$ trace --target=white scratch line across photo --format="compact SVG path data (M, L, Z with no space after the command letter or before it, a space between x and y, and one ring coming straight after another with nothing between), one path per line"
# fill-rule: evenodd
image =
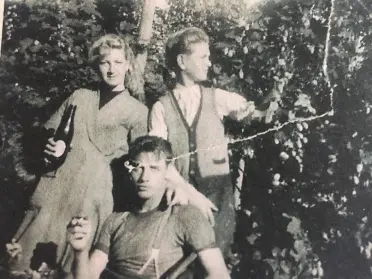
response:
M331 0L331 4L330 11L328 19L326 39L325 44L325 52L322 66L325 79L329 88L330 92L330 110L322 114L304 118L298 117L294 119L290 120L261 132L248 137L232 140L228 142L231 144L239 143L251 140L260 136L268 134L268 133L277 131L290 124L301 122L307 122L312 121L326 117L334 115L334 89L331 83L328 71L328 64L330 48L330 41L332 25L332 20L334 13L335 7L335 0ZM223 147L219 145L212 145L207 148L201 149L196 150L173 158L173 160L180 158L189 156L196 153L200 151L213 150Z

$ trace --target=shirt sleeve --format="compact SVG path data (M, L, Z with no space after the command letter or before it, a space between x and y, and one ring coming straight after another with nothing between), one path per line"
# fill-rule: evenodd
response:
M254 102L248 101L243 97L236 93L231 92L220 89L215 89L215 98L216 108L222 120L224 116L230 117L235 120L240 121L244 119L251 118L255 110Z
M168 139L168 133L167 126L165 121L164 112L164 107L162 103L158 101L158 102L155 103L150 111L149 116L148 123L149 135L161 137L165 139Z
M183 236L184 244L188 246L195 252L199 252L206 249L213 248L217 247L216 242L214 230L209 222L201 212L200 210L195 207L191 205L182 206L179 211L179 227L181 235Z
M94 247L94 248L103 252L109 255L111 238L113 223L115 219L115 214L111 214L105 221L103 225L97 242Z
M58 111L55 111L48 121L44 124L45 129L52 129L56 130L60 123L63 115L68 105L72 103L72 99L75 93L79 91L77 89L71 96L67 98L57 110Z

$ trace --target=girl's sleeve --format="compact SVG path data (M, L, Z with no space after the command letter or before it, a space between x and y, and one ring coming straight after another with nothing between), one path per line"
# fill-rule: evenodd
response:
M75 93L68 98L67 98L57 110L50 118L45 124L44 127L47 129L57 129L57 127L58 127L65 110L68 106L68 105L72 103L72 97Z
M128 142L132 142L137 138L143 136L147 134L147 127L148 111L147 107L142 104L139 104L135 110L131 113L130 118L131 125L129 133L129 137Z

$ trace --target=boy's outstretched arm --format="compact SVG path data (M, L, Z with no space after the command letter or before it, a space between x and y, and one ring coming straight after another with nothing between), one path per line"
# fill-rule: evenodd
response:
M226 116L231 118L237 121L249 124L252 121L260 121L264 120L266 124L267 123L271 122L273 116L275 112L278 108L277 102L271 102L269 108L263 111L258 109L255 105L253 101L248 101L242 96L236 93L230 92L220 89L216 89L215 93L216 103L216 107L221 116Z

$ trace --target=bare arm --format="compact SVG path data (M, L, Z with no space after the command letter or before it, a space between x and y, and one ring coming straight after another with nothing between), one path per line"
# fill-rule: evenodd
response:
M73 279L98 279L105 268L108 261L108 255L102 251L95 249L89 258L89 241L91 237L91 225L90 221L81 217L74 217L69 224L67 230L67 238L69 243L73 249L74 253L74 262L71 274L66 278Z
M219 89L216 89L215 94L216 102L216 106L220 116L227 116L237 121L249 124L250 122L255 120L259 121L263 120L267 123L271 122L272 117L274 113L278 106L276 102L270 103L270 107L266 110L262 111L257 109L253 101L248 101L243 97L238 94Z
M211 249L206 249L199 252L198 251L198 256L203 267L205 268L207 275L206 279L230 279L230 277L221 252L219 248L209 248Z
M75 251L74 265L72 270L71 279L98 279L105 268L108 261L108 255L103 252L99 250L94 250L89 258L88 251L76 252Z

